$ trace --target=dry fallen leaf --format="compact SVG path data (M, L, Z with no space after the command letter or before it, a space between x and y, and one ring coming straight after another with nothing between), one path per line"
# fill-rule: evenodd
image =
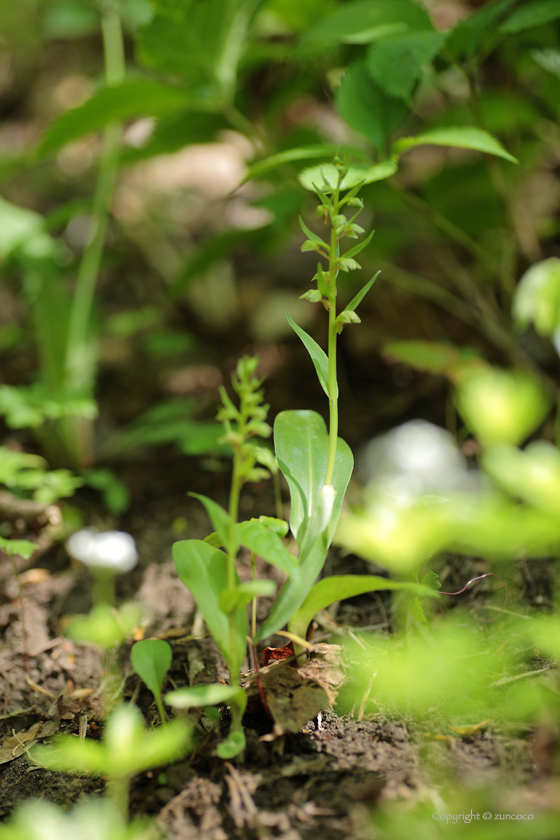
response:
M5 738L0 747L0 765L9 762L20 756L38 741L51 736L58 731L60 722L55 718L45 722L39 722L35 724L28 730L22 730Z
M337 645L318 644L311 648L309 660L301 667L296 666L293 658L276 661L248 677L245 686L250 700L264 698L268 710L274 721L273 738L288 733L297 733L307 721L314 719L320 711L333 704L337 694L337 690L344 678L342 668L341 647Z

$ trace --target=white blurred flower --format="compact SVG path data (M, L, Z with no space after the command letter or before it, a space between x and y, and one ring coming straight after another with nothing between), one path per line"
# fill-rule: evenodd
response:
M139 558L134 539L129 533L114 531L98 532L88 529L82 529L71 535L66 544L69 554L89 567L105 569L116 574L127 572L136 566Z
M359 478L373 491L378 500L380 496L388 497L396 504L406 506L429 494L436 495L458 490L477 491L480 479L478 473L468 470L465 458L458 448L451 434L441 428L423 420L416 420L407 423L371 441L365 448L359 460L358 469Z

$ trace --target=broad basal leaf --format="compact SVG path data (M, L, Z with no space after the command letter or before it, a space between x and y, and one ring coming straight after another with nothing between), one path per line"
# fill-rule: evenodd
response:
M189 588L203 614L209 629L231 670L237 672L241 666L244 657L248 624L246 609L238 611L236 618L236 638L231 641L228 617L219 606L220 595L227 589L227 558L223 552L200 540L186 540L174 543L172 551L177 571L182 582ZM239 582L236 574L236 583Z
M301 605L314 583L324 563L338 520L344 496L353 469L353 457L348 445L339 437L331 487L324 486L329 447L329 440L324 421L317 413L309 411L286 411L277 416L274 429L275 447L279 465L290 487L291 505L290 527L299 544L300 585L289 579L282 589L267 619L259 631L258 638L264 638L281 628Z
M321 579L312 589L302 605L292 617L289 623L289 631L305 639L309 624L318 613L337 601L368 592L387 590L406 590L418 595L435 596L435 590L429 586L408 582L400 582L374 575L337 575Z

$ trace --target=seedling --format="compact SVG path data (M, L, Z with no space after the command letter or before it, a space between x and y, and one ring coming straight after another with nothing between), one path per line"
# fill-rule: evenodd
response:
M71 735L61 735L55 738L52 745L34 747L30 755L36 763L50 770L79 774L108 777L108 794L126 819L128 811L128 802L130 781L135 775L148 769L172 762L183 756L188 751L190 731L185 720L173 720L164 728L146 731L141 713L135 706L123 704L113 711L107 721L102 742L96 742L90 739L81 740Z
M242 544L295 578L299 577L298 562L287 550L275 530L277 521L266 518L237 523L241 487L248 481L257 481L269 475L268 471L256 464L270 461L271 453L252 439L256 437L267 437L272 432L266 421L268 406L263 405L261 382L256 375L258 359L242 358L238 364L232 384L240 402L238 409L223 388L221 393L223 406L218 415L225 428L224 439L234 450L233 472L228 512L208 498L194 494L204 505L216 532L205 541L189 540L173 544L173 555L180 578L191 591L230 670L230 697L232 716L230 736L217 750L221 757L230 758L242 751L245 743L241 720L246 704L246 696L240 689L240 669L244 658L248 632L247 604L259 595L271 595L276 587L272 580L240 582L236 568L236 555ZM177 698L172 696L169 702L176 706ZM205 699L200 705L209 705Z
M131 636L134 627L142 621L142 611L138 605L124 604L115 610L114 603L114 579L117 574L130 571L139 562L134 540L130 534L115 531L99 532L83 529L72 534L66 543L69 553L89 568L93 575L93 606L89 615L77 616L70 621L67 627L67 634L76 641L97 645L104 650L104 664L105 678L103 692L107 709L113 708L119 701L123 688L123 679L116 657L117 649L123 641Z
M79 837L85 840L148 840L153 837L153 831L144 820L137 820L127 823L119 809L109 800L91 798L76 805L71 810L67 811L51 802L43 800L34 800L21 805L16 809L8 822L0 826L0 840L74 840Z
M134 669L153 693L163 727L168 723L163 707L161 696L162 685L172 660L172 653L171 646L164 640L151 639L141 641L135 644L131 652L131 661Z

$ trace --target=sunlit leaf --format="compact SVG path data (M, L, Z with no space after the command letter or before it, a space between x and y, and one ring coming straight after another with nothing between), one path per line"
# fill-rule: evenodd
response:
M392 154L398 157L411 148L421 145L432 145L447 146L472 150L486 153L503 158L514 163L520 162L502 147L500 142L486 131L473 127L450 127L433 129L415 137L404 137L393 143Z

